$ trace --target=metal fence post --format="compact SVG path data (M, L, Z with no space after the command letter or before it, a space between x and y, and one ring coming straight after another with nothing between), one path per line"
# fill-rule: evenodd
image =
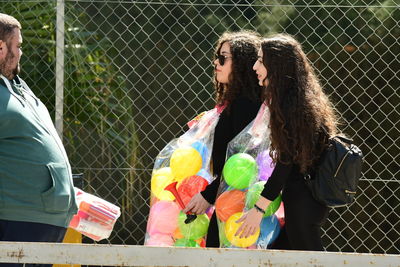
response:
M65 32L64 25L64 17L65 5L64 0L57 0L56 14L56 74L55 107L55 126L58 133L61 139L63 135L63 113L64 91L64 36Z

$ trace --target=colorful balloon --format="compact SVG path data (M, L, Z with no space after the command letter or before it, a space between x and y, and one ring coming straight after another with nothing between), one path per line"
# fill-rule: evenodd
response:
M245 249L257 249L257 244L254 244L250 246Z
M168 166L157 170L154 170L153 173L151 180L151 191L158 199L163 200L169 200L171 201L175 199L175 198L171 192L170 192L163 189L172 182L173 182L174 178L171 170Z
M174 240L173 239L170 235L159 234L155 234L151 236L147 239L145 245L148 246L171 246L174 244Z
M225 234L229 242L233 245L237 247L241 247L243 248L248 247L252 245L256 242L258 238L260 233L260 229L257 229L256 233L246 238L240 238L239 235L235 237L235 234L242 223L236 223L236 221L243 215L242 211L234 214L229 218L225 224Z
M249 209L253 208L255 203L257 202L263 189L266 182L264 181L259 181L261 182L254 183L249 189L246 195L246 208ZM264 217L270 216L275 213L278 209L281 202L281 196L279 195L275 200L270 203L265 212Z
M277 217L279 221L281 229L284 226L285 222L284 209L284 205L282 201L278 209L275 214Z
M147 231L151 237L153 234L163 234L172 236L175 230L178 226L178 217L180 209L176 203L171 201L159 201L154 204L150 209L149 219L147 225Z
M226 191L219 196L215 203L216 214L218 219L224 222L228 220L229 217L238 212L244 211L243 210L245 205L245 192L243 192L239 190L229 190L231 191Z
M205 214L208 216L208 217L210 220L215 210L214 207L215 206L211 206L206 210Z
M179 227L177 227L173 234L173 238L176 240L179 239L184 238L184 237L180 231Z
M273 163L272 159L269 154L269 150L265 150L261 152L260 152L257 157L256 160L258 167L259 172L258 173L258 180L263 181L267 181L268 179L271 175L275 167L275 165Z
M200 141L195 141L191 146L197 150L200 154L202 158L203 168L207 167L205 166L204 166L208 161L209 156L208 149L205 143L204 143Z
M225 223L223 222L218 222L219 228L219 232L218 230L219 235L220 247L231 247L231 243L228 240L225 234Z
M276 215L274 215L263 218L261 222L260 227L261 230L260 235L257 241L257 248L261 249L265 249L276 240L280 232L280 226L279 221Z
M213 179L212 174L211 176L210 172L203 168L203 169L200 170L196 175L200 176L207 180L209 184L210 183L211 183Z
M196 240L195 240L197 244L201 247L206 247L206 242L205 238L201 238Z
M249 189L246 194L246 205L247 209L250 209L254 207L254 205L258 200L266 182L265 181L261 181L253 184Z
M178 222L179 228L182 234L186 239L190 239L195 240L200 238L206 235L208 228L209 224L209 220L206 214L197 215L197 217L193 222L186 224L185 225L186 214L185 214L181 212L179 214Z
M226 162L223 169L223 175L225 180L228 185L236 189L243 189L249 186L257 177L257 166L256 162L254 158L248 154L244 153L237 153L230 157Z
M185 206L186 206L194 195L204 190L208 184L208 183L204 178L200 176L195 175L186 178L179 184L177 189L178 193L182 200Z
M173 174L176 180L180 181L187 177L195 175L202 167L202 159L200 154L197 150L192 147L181 147L183 148L178 148L172 153L170 161L170 166Z
M270 216L272 215L279 209L282 199L281 195L279 194L277 198L269 204L265 211L264 217Z
M200 247L200 246L196 241L191 239L181 238L182 239L177 239L174 244L175 247Z

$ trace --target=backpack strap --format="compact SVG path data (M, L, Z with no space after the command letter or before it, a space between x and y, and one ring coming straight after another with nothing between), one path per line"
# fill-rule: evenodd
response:
M324 145L326 146L322 151L319 157L313 164L313 165L309 167L309 168L303 175L304 180L312 180L312 175L315 170L315 169L320 163L323 157L327 147L329 146L330 142L330 138L331 138L327 130L324 125L321 125L321 129L323 130L318 132L318 133L323 136L325 144ZM321 139L321 137L318 138Z
M338 140L343 143L347 145L349 145L353 144L353 140L347 137L342 134L338 135L332 136L328 138L329 142L328 146L332 145L334 141L333 140L333 139ZM303 179L307 181L310 180L312 180L312 171L308 170L307 172L303 174ZM321 154L319 159L316 162L314 166L315 167L317 167L320 163L321 165L321 161L324 157L325 152L326 154L326 149L324 149ZM323 130L327 135L328 133L323 125L322 128Z
M330 138L335 139L333 138L338 139L342 142L348 144L352 144L353 142L353 140L343 135L337 135Z

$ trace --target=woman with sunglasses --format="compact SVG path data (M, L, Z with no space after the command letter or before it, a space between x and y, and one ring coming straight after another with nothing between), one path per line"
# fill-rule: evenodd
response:
M243 222L236 234L241 237L246 237L254 233L259 227L265 210L281 191L285 215L285 227L282 231L273 248L286 249L322 251L323 247L320 235L321 227L328 214L328 208L315 200L306 186L303 173L311 172L327 143L329 135L334 135L337 130L337 121L332 104L324 93L314 72L299 42L289 35L278 34L270 38L263 39L254 68L260 83L265 89L266 102L270 111L270 125L271 155L276 165L274 170L267 182L255 207L243 215L237 222Z
M259 36L255 33L247 31L242 31L238 32L227 32L222 35L218 41L216 48L216 53L214 62L214 82L216 93L216 103L222 105L226 105L225 110L221 113L219 121L215 129L212 157L213 174L216 178L206 189L193 197L184 210L184 212L191 212L195 214L203 214L215 201L220 182L220 178L225 160L227 147L228 143L254 119L261 105L262 91L252 67L257 58L257 53L259 46ZM207 236L206 247L219 247L219 241L218 228L215 211L211 218Z

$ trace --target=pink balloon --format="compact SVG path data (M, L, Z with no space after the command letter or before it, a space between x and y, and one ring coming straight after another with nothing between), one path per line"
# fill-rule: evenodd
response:
M155 234L151 236L147 239L145 245L148 246L173 246L174 242L174 241L171 235Z
M258 166L259 172L258 179L261 181L267 181L268 179L271 175L275 167L272 161L272 159L269 155L269 150L265 150L261 152L260 152L257 157L256 160Z
M159 201L154 204L150 209L149 219L147 225L147 231L150 236L157 234L171 235L172 236L174 232L178 225L178 217L180 209L176 203L171 201Z
M275 214L277 217L281 228L283 227L285 223L284 210L284 205L282 201L278 210L277 210Z
M213 214L215 209L214 210L214 206L210 206L206 211L206 213L209 219L211 219L212 215Z

